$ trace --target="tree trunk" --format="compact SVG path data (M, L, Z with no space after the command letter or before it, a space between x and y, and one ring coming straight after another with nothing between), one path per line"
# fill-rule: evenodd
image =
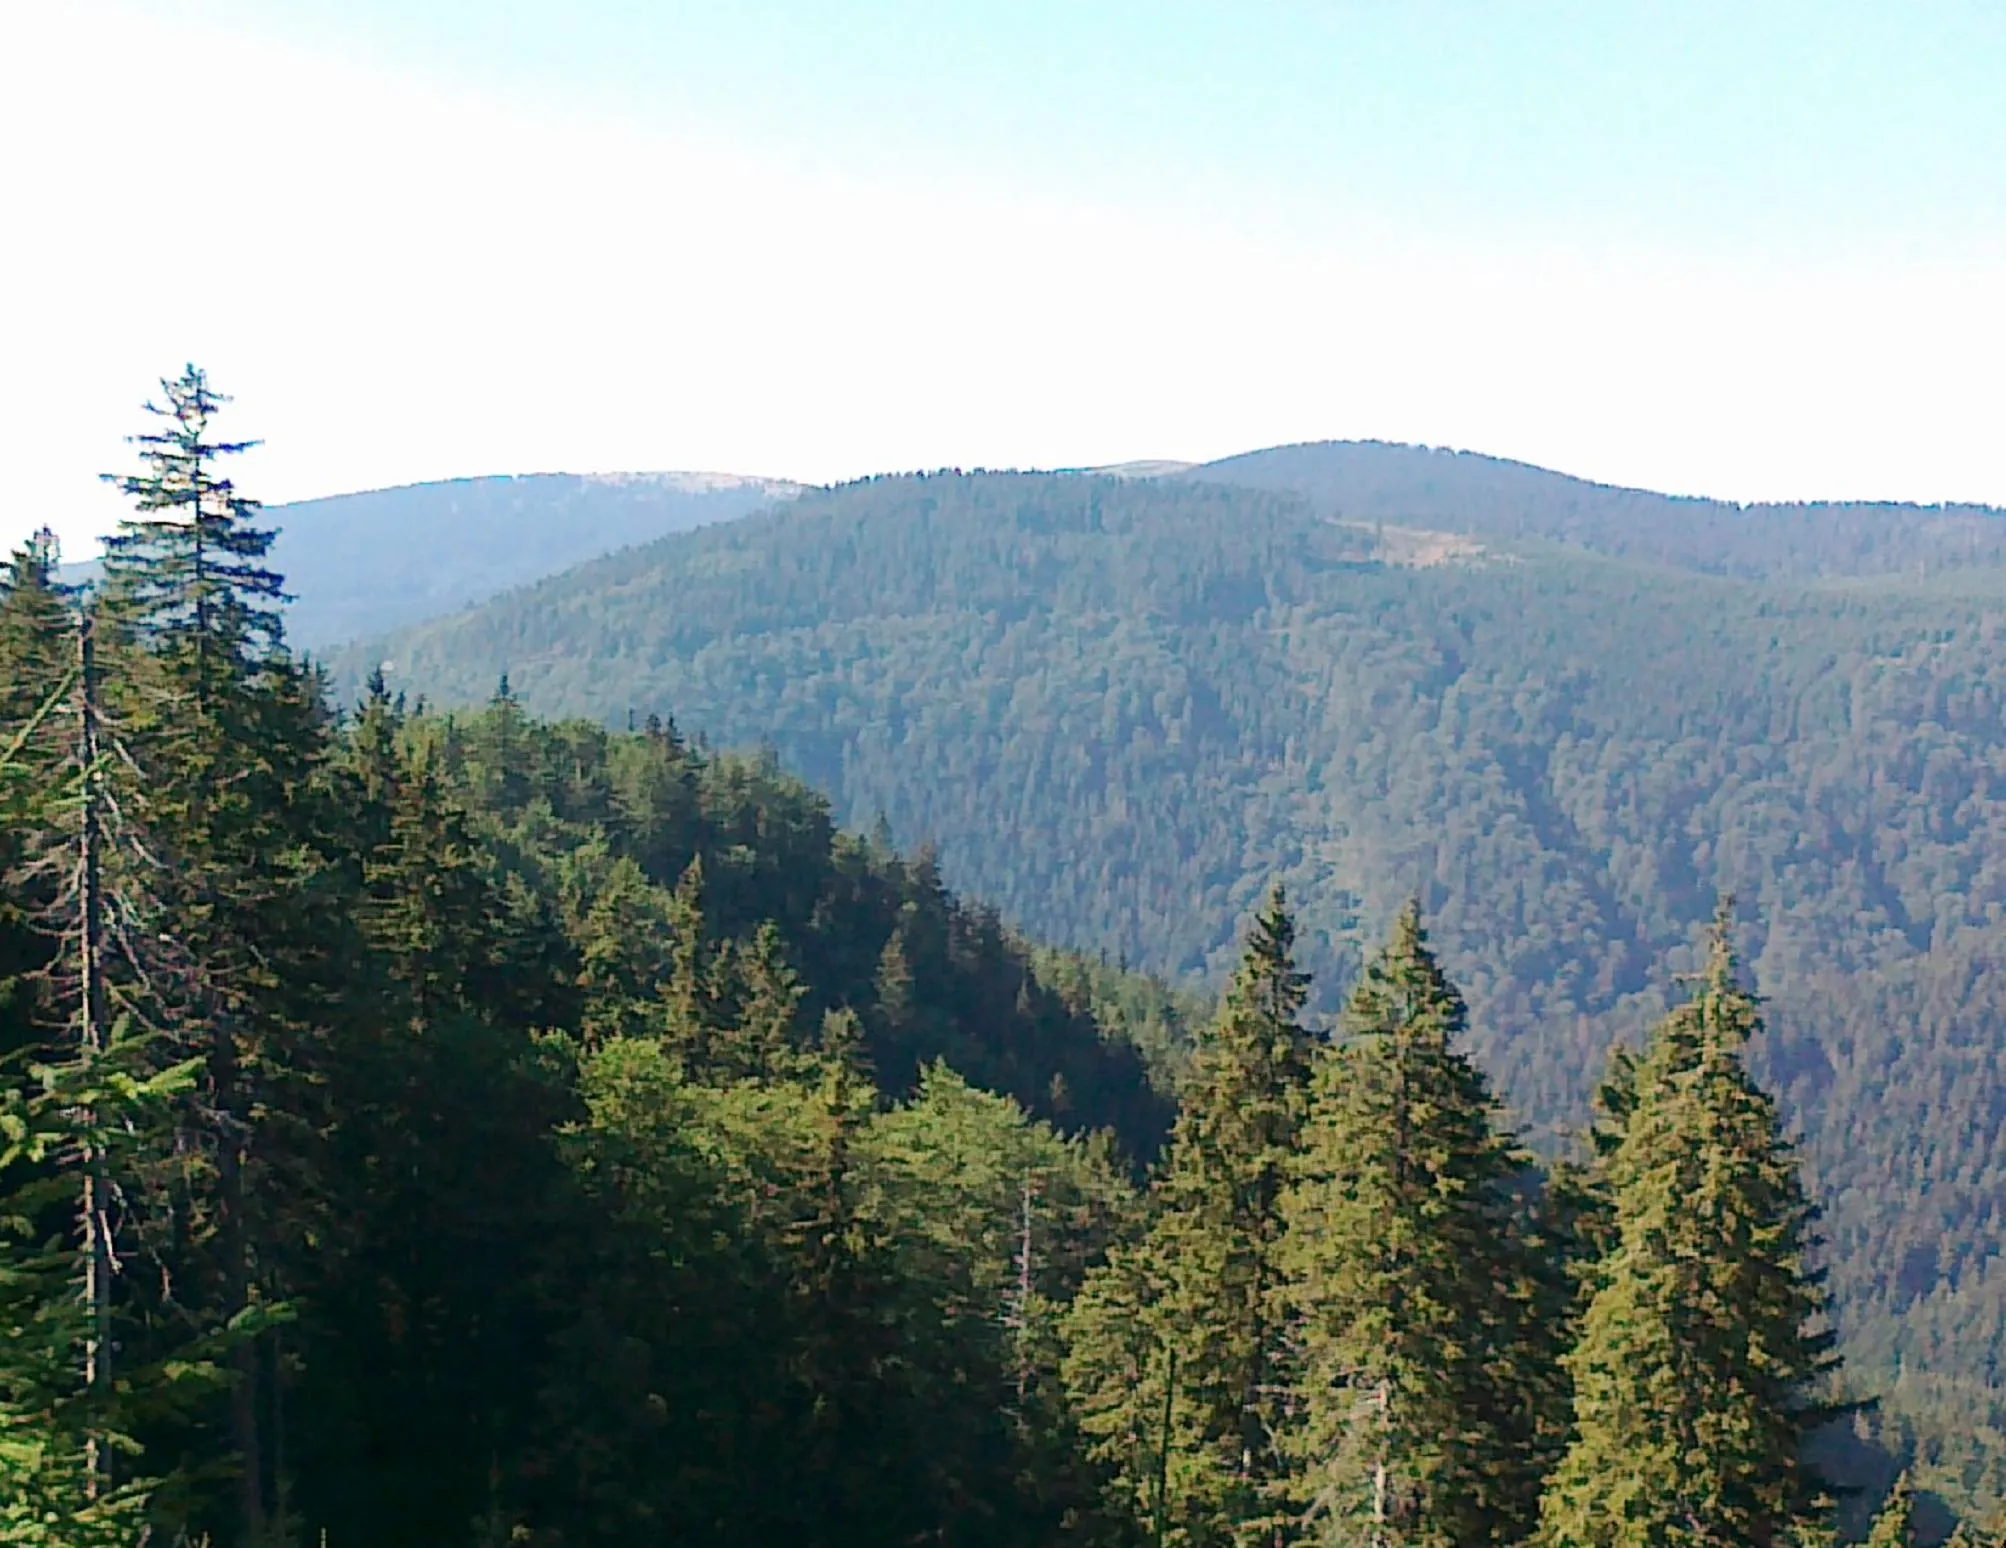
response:
M93 1066L104 1052L107 1032L103 953L104 919L102 867L103 797L99 782L99 736L94 621L87 606L78 620L79 676L79 918L80 1056ZM110 1202L103 1154L96 1137L96 1113L84 1114L87 1141L80 1212L89 1327L85 1347L85 1381L95 1403L101 1404L112 1384L111 1283L114 1265L109 1237ZM110 1459L94 1434L86 1445L90 1495L94 1498L108 1473Z

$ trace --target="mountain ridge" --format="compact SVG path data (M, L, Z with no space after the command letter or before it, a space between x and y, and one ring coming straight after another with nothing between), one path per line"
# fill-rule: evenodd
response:
M1606 484L1489 454L1380 441L1326 441L1270 447L1201 464L1160 458L1057 471L1063 476L1216 483L1294 496L1337 521L1489 541L1545 541L1687 570L1768 578L1836 580L2006 564L2006 525L1993 507L1862 502L1742 503ZM798 498L809 486L785 479L710 471L604 471L482 475L372 489L271 506L267 518L280 530L271 559L297 595L288 630L296 645L315 652L454 612L626 547ZM95 565L66 566L71 581L89 579Z
M1381 519L1499 538L1536 538L1684 569L1768 579L1810 579L1898 573L1911 568L2006 564L2006 511L1982 504L1854 501L1739 502L1602 483L1490 454L1378 441L1325 441L1266 448L1198 465L1177 477L1296 494L1321 511L1355 520Z

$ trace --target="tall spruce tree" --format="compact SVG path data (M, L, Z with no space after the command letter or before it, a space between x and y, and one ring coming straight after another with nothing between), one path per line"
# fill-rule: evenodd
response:
M1551 1548L1657 1548L1663 1545L1734 1543L1770 1548L1826 1540L1828 1513L1800 1453L1807 1433L1831 1413L1821 1400L1833 1363L1823 1295L1811 1266L1813 1214L1771 1099L1755 1086L1742 1064L1741 1049L1762 1026L1755 1000L1739 982L1723 904L1697 994L1663 1021L1636 1069L1632 1102L1606 1171L1613 1208L1612 1249L1594 1272L1592 1292L1567 1364L1573 1383L1574 1437L1543 1497L1539 1541Z
M681 1055L687 1069L699 1076L710 1071L713 1059L713 1042L718 1026L717 950L705 914L705 876L702 856L698 853L684 868L668 904L667 917L669 940L668 971L660 989L659 1015L664 1037Z
M1545 1435L1552 1434L1558 1382L1551 1296L1527 1231L1518 1187L1529 1161L1499 1128L1497 1106L1481 1073L1462 1050L1466 1008L1429 949L1416 905L1400 913L1388 944L1367 965L1346 1009L1342 1041L1320 1060L1295 1183L1285 1200L1284 1283L1277 1292L1294 1320L1296 1398L1288 1439L1303 1541L1380 1548L1457 1548L1519 1541L1536 1518Z
M7 728L0 750L7 753L9 767L18 770L33 766L36 745L46 745L58 691L75 665L71 608L56 578L61 555L53 534L44 529L10 555L0 576L0 725Z
M314 1232L299 1210L316 1192L302 1169L310 1147L319 1017L342 998L330 986L347 975L330 956L349 935L345 892L326 884L329 814L320 797L331 731L318 675L294 662L282 646L282 579L263 564L273 536L221 466L251 443L218 439L214 422L226 401L192 365L147 406L158 427L134 438L141 470L111 479L136 507L106 544L104 604L117 657L115 706L143 780L146 825L162 862L163 931L187 967L174 985L173 1030L202 1049L205 1079L189 1113L189 1154L203 1158L172 1238L174 1293L224 1322L249 1325L274 1301L284 1243L306 1243ZM269 1341L246 1339L238 1348L227 1423L239 1461L234 1509L216 1523L227 1543L262 1540L282 1486L266 1413L277 1396Z
M725 964L731 1012L715 1038L715 1057L719 1073L727 1078L804 1079L813 1073L814 1066L801 1031L801 1006L807 990L788 960L786 947L775 921L764 921L750 942L735 943Z
M1068 1318L1066 1377L1095 1458L1112 1472L1117 1497L1162 1542L1186 1545L1278 1543L1286 1538L1290 1513L1280 1436L1285 1408L1285 1325L1276 1296L1283 1196L1306 1112L1314 1039L1300 1022L1308 982L1294 964L1295 925L1278 887L1255 920L1221 1011L1200 1046L1164 1169L1153 1190L1155 1218L1143 1241L1090 1276Z
M120 1240L146 1213L144 1175L169 1150L168 1101L188 1085L189 1067L162 1063L151 1044L149 974L170 966L156 944L157 909L142 882L146 851L115 788L125 763L116 730L107 723L95 607L88 595L68 596L54 583L55 547L45 536L16 556L0 593L0 897L9 942L0 1007L9 1057L0 1068L0 1501L0 1543L135 1543L142 1537L155 1484L135 1436L215 1390L208 1358L220 1345L186 1329L166 1340L146 1337L117 1288L131 1245Z

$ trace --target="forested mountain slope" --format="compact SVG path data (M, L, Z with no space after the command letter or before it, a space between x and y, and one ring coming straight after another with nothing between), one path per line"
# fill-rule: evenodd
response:
M1854 502L1743 505L1598 484L1522 463L1469 452L1373 442L1324 442L1264 449L1189 469L1182 477L1302 495L1319 511L1349 521L1403 523L1485 536L1548 539L1611 555L1712 573L1782 579L1929 573L1950 566L2006 562L2006 520L1994 507Z
M1666 972L1725 889L1735 892L1776 1031L1758 1053L1782 1085L1830 1212L1835 1276L1853 1349L1914 1384L1949 1379L1983 1408L2006 1350L2006 1270L1995 1250L2006 1177L2001 907L2006 905L2006 673L1996 648L2006 589L1987 573L1833 588L1705 576L1538 544L1418 543L1327 520L1297 498L1182 481L993 474L876 480L804 497L795 507L619 555L348 657L348 670L388 659L394 683L446 703L485 699L504 670L528 707L610 720L658 710L721 744L767 743L859 824L883 814L901 840L937 840L945 877L1037 935L1197 980L1218 973L1259 886L1280 877L1301 905L1306 961L1329 992L1405 897L1417 894L1472 1005L1477 1046L1523 1119L1542 1133L1580 1120L1607 1047L1665 1003Z
M294 647L317 650L447 613L618 549L737 516L795 495L800 487L784 481L702 473L599 475L543 474L447 480L316 499L271 507L263 517L277 533L270 556L293 597L286 628ZM71 580L95 573L95 566L74 566Z
M1927 572L1974 562L2006 562L2006 524L1990 508L1843 504L1747 507L1603 486L1500 458L1381 443L1324 443L1262 450L1204 465L1141 463L1103 471L1126 478L1185 479L1302 495L1316 510L1347 521L1414 525L1486 538L1539 538L1710 573L1799 578ZM304 501L272 508L273 559L296 597L287 625L295 646L317 650L428 620L628 546L743 515L800 493L786 481L717 474L663 473L594 475L549 474L458 479Z

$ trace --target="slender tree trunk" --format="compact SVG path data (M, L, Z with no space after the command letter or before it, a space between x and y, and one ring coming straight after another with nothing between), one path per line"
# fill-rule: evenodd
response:
M1016 1337L1016 1393L1019 1421L1023 1423L1031 1377L1030 1308L1034 1284L1033 1231L1034 1186L1031 1174L1027 1170L1022 1187L1020 1233L1016 1265L1017 1275L1014 1306L1007 1320Z
M248 1114L241 1113L240 1069L232 1016L227 1007L218 1006L213 1017L209 1068L218 1129L218 1193L219 1243L223 1260L223 1310L227 1320L247 1310L251 1304L252 1272L244 1174L248 1137ZM241 1542L260 1546L266 1538L265 1460L260 1421L260 1383L259 1338L238 1339L230 1355L235 1378L230 1397L230 1432L240 1469L237 1482ZM210 600L200 467L196 467L190 505L193 569L196 723L211 729L210 674ZM200 790L195 792L194 826L200 831L205 814Z
M1384 1428L1390 1405L1390 1386L1383 1378L1375 1392L1375 1405L1380 1416L1381 1438L1381 1456L1375 1463L1373 1473L1373 1511L1375 1548L1384 1548L1390 1539L1386 1529L1389 1518L1389 1470L1384 1451Z
M220 1016L212 1045L211 1070L221 1129L218 1170L220 1233L224 1273L224 1313L231 1318L249 1308L251 1284L249 1238L245 1219L244 1142L236 1110L238 1064L228 1016ZM239 1457L238 1496L242 1542L247 1545L261 1544L265 1533L264 1456L260 1426L258 1338L244 1338L237 1342L231 1354L235 1377L230 1399L230 1425L233 1447Z
M103 824L94 621L87 606L79 616L79 901L80 1057L93 1066L104 1053L107 1035L103 953L104 919L102 864ZM111 1294L114 1265L109 1232L110 1205L104 1157L96 1135L97 1113L84 1114L87 1135L80 1211L83 1240L85 1296L90 1320L85 1349L85 1381L95 1401L101 1404L112 1384ZM94 1433L86 1445L92 1497L109 1471L109 1459Z

